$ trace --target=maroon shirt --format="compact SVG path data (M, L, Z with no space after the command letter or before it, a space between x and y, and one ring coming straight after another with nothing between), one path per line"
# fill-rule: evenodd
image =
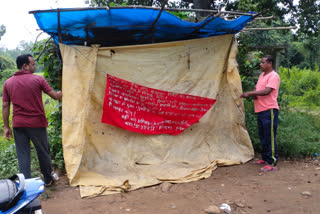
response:
M52 89L48 84L44 78L40 76L32 74L30 71L23 70L15 72L13 76L5 81L3 88L3 102L13 102L13 127L27 127L32 128L47 127L48 123L45 114L42 99L42 91L49 93Z

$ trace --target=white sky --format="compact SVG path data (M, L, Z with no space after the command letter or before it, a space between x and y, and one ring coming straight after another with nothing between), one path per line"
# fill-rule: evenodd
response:
M28 41L32 41L34 42L37 36L41 31L37 30L39 28L33 15L28 13L30 11L37 10L63 8L84 7L89 6L85 4L85 0L7 0L1 1L0 12L0 25L6 25L6 32L0 41L0 47L4 47L10 49L15 49L19 44L21 40ZM46 38L48 34L43 33L41 38Z

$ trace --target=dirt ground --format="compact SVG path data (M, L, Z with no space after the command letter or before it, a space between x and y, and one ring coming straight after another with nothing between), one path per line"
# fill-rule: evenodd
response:
M79 192L79 188L69 186L66 177L62 176L56 185L42 194L42 206L44 214L69 213L82 213L87 214L96 213L117 214L115 213L136 214L197 214L206 213L205 211L211 204L219 207L222 203L226 203L231 206L232 214L243 213L259 214L263 213L284 214L297 214L320 213L320 160L310 160L288 161L280 160L277 171L265 173L259 173L260 166L252 164L252 161L241 165L226 167L220 167L214 171L211 177L199 181L188 183L168 185L165 189L164 185L160 185L144 188L130 192L98 197L81 199Z

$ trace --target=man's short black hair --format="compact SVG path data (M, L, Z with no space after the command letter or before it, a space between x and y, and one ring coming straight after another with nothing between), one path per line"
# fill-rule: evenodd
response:
M274 60L273 56L269 55L266 55L261 58L265 58L268 63L272 63L272 67L274 67Z
M27 65L30 63L29 58L30 57L32 57L32 55L28 54L24 54L19 56L16 58L16 60L17 68L20 69L21 69L24 64L28 64Z

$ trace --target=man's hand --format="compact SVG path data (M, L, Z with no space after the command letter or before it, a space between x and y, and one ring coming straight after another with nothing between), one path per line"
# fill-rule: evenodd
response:
M241 93L240 98L247 98L251 95L249 94L251 93L247 92L242 94Z
M2 112L4 127L4 135L6 139L10 141L12 136L13 136L12 133L9 123L10 107L10 102L4 101L3 100L2 107Z
M10 127L5 127L4 130L4 135L7 140L11 141L11 138L13 138L12 131Z
M58 91L57 94L58 99L61 99L62 97L62 92L60 91Z
M240 98L247 98L251 96L253 99L257 99L259 95L260 96L264 96L268 95L272 92L273 88L266 87L264 90L255 91L251 91L244 93L241 95L240 94Z
M48 95L52 98L56 100L58 100L62 98L62 92L60 91L56 92L53 90L49 92Z

